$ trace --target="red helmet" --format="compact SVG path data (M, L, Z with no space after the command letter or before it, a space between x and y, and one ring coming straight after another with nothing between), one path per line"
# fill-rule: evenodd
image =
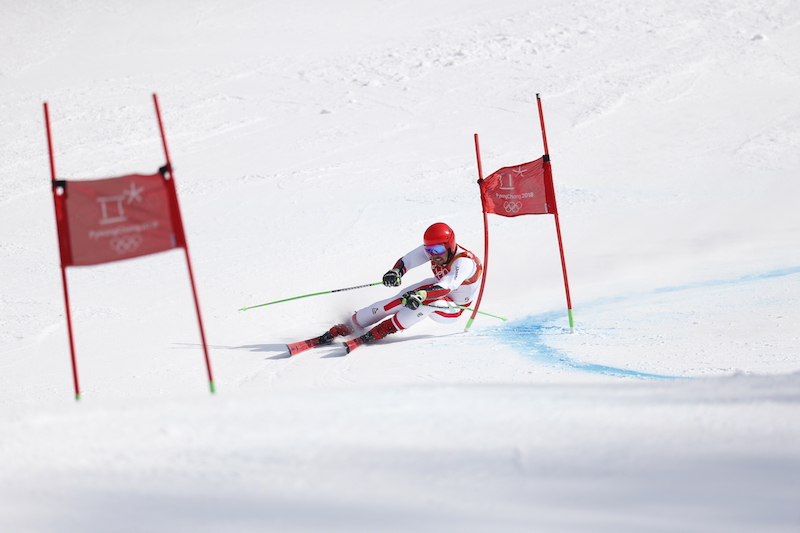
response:
M429 227L424 234L424 246L432 246L438 244L444 244L447 249L452 253L454 253L456 248L456 239L453 231L446 223L437 222Z

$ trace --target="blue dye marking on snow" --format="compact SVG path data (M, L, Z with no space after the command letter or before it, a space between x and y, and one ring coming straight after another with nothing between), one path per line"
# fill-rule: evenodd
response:
M502 342L513 347L534 360L547 365L566 367L580 371L599 374L612 375L642 379L685 379L681 377L646 373L633 370L576 361L557 349L547 344L542 337L548 335L563 334L570 335L566 328L544 325L559 319L560 315L553 312L535 317L530 317L509 323L489 331L484 330L486 335L498 338Z
M672 376L646 373L638 371L576 361L557 349L547 344L543 336L561 334L569 334L566 328L549 325L563 319L563 313L552 312L511 322L501 326L485 330L479 335L497 338L501 342L517 349L532 359L543 364L565 367L586 372L644 379L660 379L664 380L691 379L683 376ZM654 294L673 292L698 288L740 284L767 280L800 273L800 265L756 274L752 274L734 278L712 280L687 284L682 286L664 287L653 290ZM618 296L602 298L590 305L606 305L613 302L629 300L630 296Z
M781 277L798 273L800 273L800 266L795 266L782 269L775 270L757 274L752 274L734 278L712 280L687 284L687 285L657 288L652 292L657 293L674 292L696 288L738 284L759 281Z

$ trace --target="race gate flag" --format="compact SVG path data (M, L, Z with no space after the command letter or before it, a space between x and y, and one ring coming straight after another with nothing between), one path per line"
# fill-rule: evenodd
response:
M485 243L484 248L483 274L480 288L475 307L466 327L468 331L478 313L482 299L487 277L489 258L489 248L488 213L507 217L526 215L553 214L561 259L566 296L570 331L574 331L574 321L556 198L553 184L551 164L546 135L541 100L537 93L537 101L545 155L537 160L514 166L501 168L484 179L478 135L474 135L478 169L478 182L480 189L483 214Z
M57 182L56 201L57 205L59 233L65 241L66 246L62 247L62 262L68 266L79 266L92 265L136 257L173 249L181 245L173 227L169 193L165 174L134 175L96 180L66 181Z
M95 265L138 257L179 248L184 250L199 327L211 393L215 392L208 351L189 254L184 232L173 174L157 97L154 93L153 98L166 161L156 174L134 174L95 180L56 180L56 174L48 104L44 103L44 110L62 275L75 395L80 400L80 392L66 272L66 268Z
M556 212L555 195L553 191L552 178L548 161L543 157L535 161L512 167L501 168L480 182L483 207L486 212L508 217L532 214L550 214Z

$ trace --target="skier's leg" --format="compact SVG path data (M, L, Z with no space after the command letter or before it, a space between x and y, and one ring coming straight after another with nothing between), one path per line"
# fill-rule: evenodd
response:
M409 309L404 307L395 314L395 320L399 329L407 329L429 317L439 323L452 323L463 313L463 309L450 308L456 304L450 299L445 297L421 306L415 310Z
M352 315L351 320L356 327L366 328L382 320L397 310L397 305L391 305L399 297L392 297L372 304L357 311Z
M456 303L451 300L447 299L446 302L442 299L432 304L440 307L444 307L447 309L434 309L432 313L429 316L432 320L438 323L448 324L456 321L463 313L464 309L456 306Z
M345 350L349 353L358 346L379 340L389 335L408 328L429 317L440 323L454 322L462 313L464 309L450 309L456 304L447 298L443 298L433 302L429 305L422 306L415 310L403 307L392 316L384 320L361 336L345 342Z
M401 292L390 298L376 302L355 312L351 319L354 325L361 328L366 328L403 309L400 299L404 293L429 284L436 280L428 279L404 289Z
M396 323L396 316L392 316L375 326L364 334L360 336L345 342L345 348L348 354L354 349L363 344L368 344L377 340L379 340L390 334L397 332L399 329Z

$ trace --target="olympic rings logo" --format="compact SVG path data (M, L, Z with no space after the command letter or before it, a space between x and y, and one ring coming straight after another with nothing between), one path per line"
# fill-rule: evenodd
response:
M139 234L133 234L113 238L110 242L110 247L120 255L122 255L135 252L143 241L143 237Z
M521 210L522 206L522 202L518 201L506 201L503 206L507 213L513 214L517 213Z

